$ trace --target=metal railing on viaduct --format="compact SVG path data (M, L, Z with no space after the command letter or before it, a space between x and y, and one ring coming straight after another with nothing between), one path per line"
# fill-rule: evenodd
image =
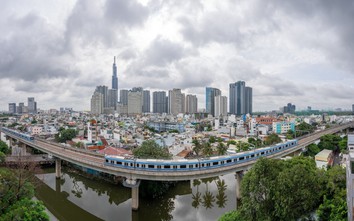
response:
M221 167L201 170L184 171L180 172L176 171L145 171L108 166L104 164L105 160L104 155L80 149L68 147L42 139L36 138L33 142L22 139L5 131L0 129L0 131L15 140L46 153L50 154L55 157L83 167L93 169L102 172L128 178L134 177L136 179L163 181L172 181L187 180L211 177L244 170L255 164L256 160L250 160L241 164L220 166ZM348 128L354 128L354 122L350 122L350 123L334 126L328 129L306 135L298 138L298 145L283 151L267 156L270 158L278 158L289 155L304 148L317 140L323 135L336 133L344 130Z
M230 173L236 173L236 178L240 183L242 171L248 170L258 159L251 159L242 163L230 165L222 165L216 168L205 169L201 170L181 171L150 171L131 169L127 169L118 167L108 166L104 164L105 160L104 155L80 149L68 147L42 139L36 138L32 141L21 138L0 128L0 132L4 133L7 137L11 138L9 143L17 141L21 145L26 145L51 155L56 158L56 176L60 178L61 170L61 160L63 160L80 166L102 172L127 178L126 179L125 185L132 188L132 209L138 209L138 196L139 180L172 181L179 181L213 177ZM298 144L297 146L265 156L269 158L280 158L302 150L310 144L316 141L322 136L326 134L331 134L343 131L349 128L354 128L354 122L334 126L327 129L306 135L298 138ZM239 196L239 190L236 190L236 194ZM240 186L238 182L237 189Z

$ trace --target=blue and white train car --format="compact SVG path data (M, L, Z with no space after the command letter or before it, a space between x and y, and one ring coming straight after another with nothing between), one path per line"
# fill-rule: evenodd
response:
M105 165L118 167L128 169L140 170L147 171L178 171L182 172L184 171L203 170L238 164L275 154L277 153L293 147L297 145L297 140L289 140L289 141L282 143L277 144L273 146L261 148L249 151L228 155L211 157L207 158L193 159L188 160L186 159L171 160L149 159L140 159L128 158L117 156L111 156L109 155L105 156Z
M34 141L34 137L29 134L25 133L15 130L3 127L2 126L2 130L5 132L15 136L21 139L22 139L32 142Z

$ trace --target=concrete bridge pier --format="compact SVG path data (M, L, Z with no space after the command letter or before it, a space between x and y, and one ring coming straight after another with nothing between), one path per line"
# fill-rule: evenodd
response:
M139 206L139 192L140 180L139 180L135 178L126 178L123 182L123 186L128 187L132 189L132 210L138 210Z
M241 183L243 175L243 171L239 171L235 173L236 183L236 197L237 199L241 199Z
M55 165L56 177L58 180L61 176L61 159L57 158L55 160Z

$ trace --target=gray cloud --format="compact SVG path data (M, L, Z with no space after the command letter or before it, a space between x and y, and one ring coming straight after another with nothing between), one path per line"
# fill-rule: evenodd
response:
M145 7L139 3L134 0L135 1L115 0L107 0L105 4L105 16L107 20L112 22L113 23L123 24L124 26L141 25L149 15L149 9Z
M46 79L67 77L69 73L76 70L70 70L71 66L66 57L62 52L63 39L49 26L43 18L31 13L30 13L22 17L12 17L8 19L9 25L8 31L9 37L1 38L0 36L0 48L2 49L0 52L0 78L21 79L30 82L34 82L44 78Z

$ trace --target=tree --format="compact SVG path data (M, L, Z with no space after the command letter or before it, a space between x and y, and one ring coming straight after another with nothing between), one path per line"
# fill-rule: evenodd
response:
M262 145L262 140L258 138L256 139L251 137L249 138L248 139L248 143L253 144L255 147L260 148Z
M227 142L227 146L231 145L229 144L233 145L237 145L237 142L234 140L230 140L228 141Z
M343 152L346 152L347 148L348 136L344 136L346 137L343 137L341 141L339 141L338 145L340 150L343 154Z
M280 137L276 134L274 133L272 134L271 134L268 136L266 138L264 142L266 145L272 145L278 143L282 142L281 141Z
M216 137L214 136L210 136L209 141L209 143L215 143L216 141Z
M241 214L239 210L233 210L235 211L231 211L224 214L217 220L219 221L240 221L244 220L244 218Z
M194 145L193 150L196 155L199 156L202 149L202 145L200 143L198 139L194 139L192 142Z
M243 178L241 187L242 201L241 213L246 220L294 220L310 213L319 205L321 198L321 189L322 183L321 174L317 169L313 160L309 158L300 157L296 157L287 161L271 159L265 159L261 158Z
M320 221L330 220L343 221L347 220L348 212L347 208L346 195L346 191L347 190L343 189L332 199L328 199L326 195L324 197L323 203L322 203L317 211L317 214Z
M217 147L218 151L218 154L221 155L225 155L227 153L227 149L228 149L226 145L223 145L225 144L221 142L217 144L219 145Z
M318 178L315 165L311 166L300 161L296 163L292 162L293 165L289 165L289 168L282 171L277 178L277 188L275 192L275 196L276 200L275 205L275 213L276 217L281 218L278 220L295 220L299 218L304 215L306 215L316 209L321 199L321 184Z
M240 211L245 220L250 220L254 221L259 220L275 220L274 210L275 206L275 199L274 199L277 183L277 177L284 166L284 161L270 159L261 158L257 162L245 175L242 180L241 188L242 202L242 206L240 209Z
M38 201L34 201L27 198L24 198L8 208L8 211L0 217L1 220L13 220L30 221L34 220L39 221L49 221L49 216L46 214L45 209L42 202Z
M20 168L13 170L4 169L0 169L0 220L49 220L49 219L45 212L44 208L40 202L35 202L31 200L34 195L34 187L29 178L34 176L27 170L31 170L31 165L25 165L27 166L20 165Z
M294 131L292 130L288 130L286 134L286 139L293 139L295 135Z
M305 156L309 156L313 157L321 151L316 144L311 144L307 146L306 149L307 149L305 153L304 154Z
M328 134L320 137L320 143L319 141L318 146L320 149L321 150L325 149L334 150L338 147L339 143L342 139L341 137L337 135Z
M0 152L0 163L1 163L5 162L6 156L3 152Z
M146 140L148 141L144 141L140 147L134 150L133 151L134 156L145 159L170 159L173 157L172 156L168 151L166 148L161 147L153 140Z
M213 150L210 143L209 142L205 142L203 143L202 144L202 152L204 156L211 156L213 154Z
M60 130L58 134L56 136L57 141L61 143L63 143L67 141L68 140L72 140L75 136L76 138L77 132L75 129L63 129L61 130Z
M300 124L296 125L296 137L302 136L308 133L313 133L315 129L315 127L311 125L306 123L307 122L301 122Z
M247 151L249 150L250 146L249 144L241 141L240 140L237 144L237 146L238 152Z
M0 152L4 153L5 155L10 153L10 150L8 146L5 142L0 140Z

